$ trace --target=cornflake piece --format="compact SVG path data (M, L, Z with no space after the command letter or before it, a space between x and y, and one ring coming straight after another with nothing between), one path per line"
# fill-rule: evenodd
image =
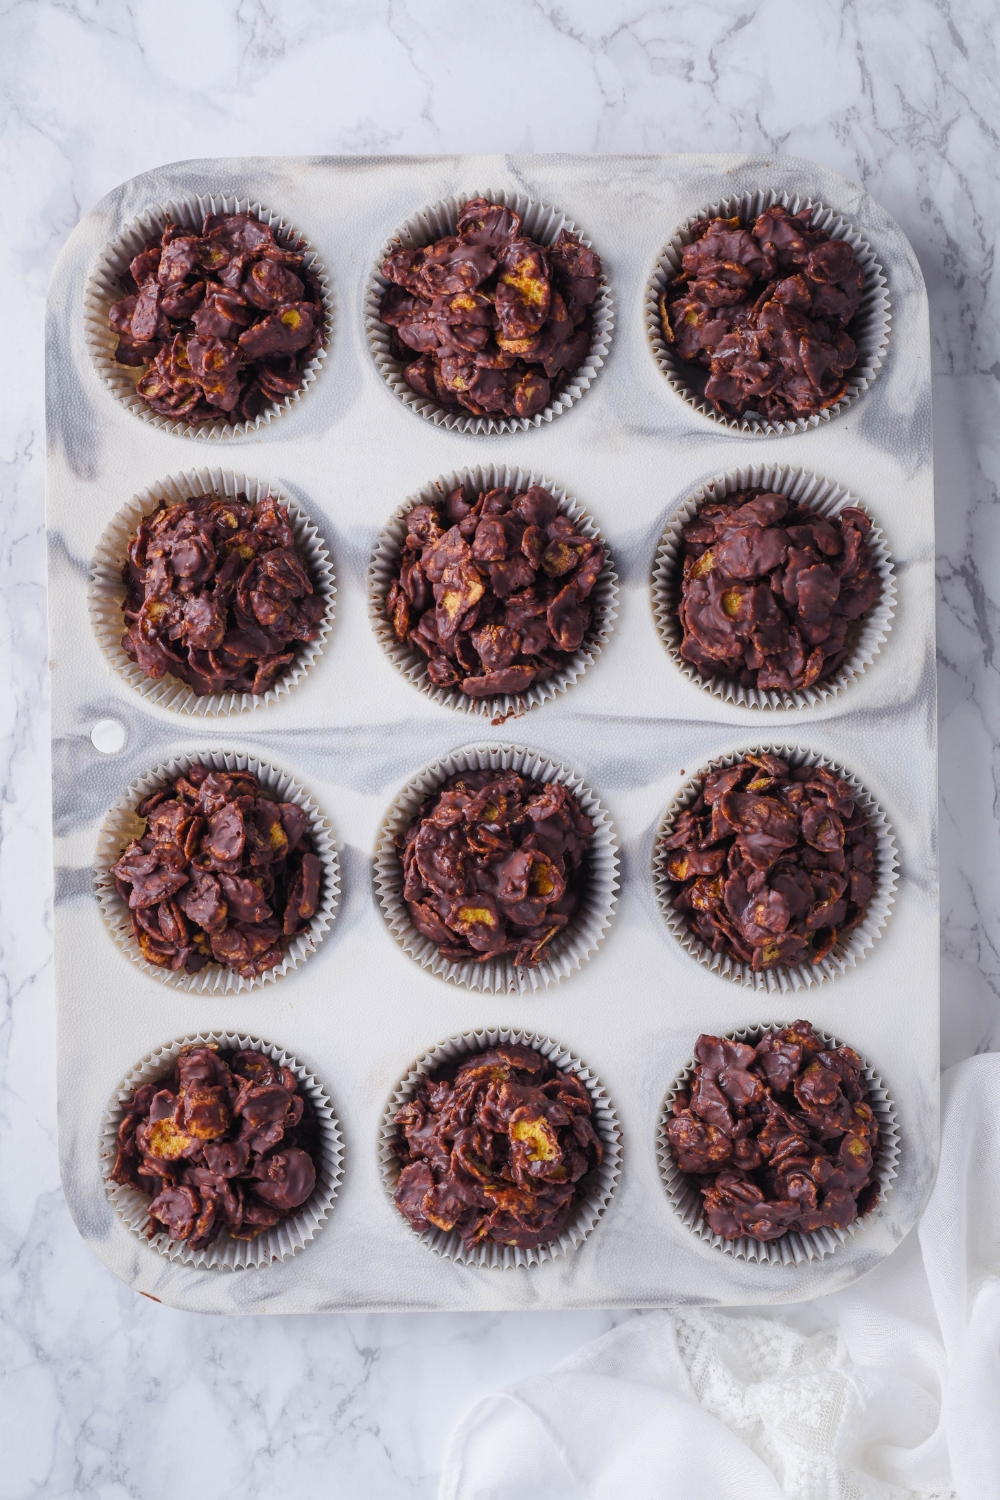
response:
M149 367L136 386L137 394L153 412L193 425L218 420L253 420L267 401L280 402L299 388L308 363L326 341L321 288L303 253L279 246L270 227L247 214L207 215L200 235L172 222L135 257L121 283L125 295L110 308L109 321L119 338L115 360L124 365Z
M252 507L243 493L231 500L208 494L172 504L165 500L141 522L129 548L123 576L127 591L122 607L126 628L121 647L150 679L157 680L169 673L187 683L198 696L224 692L264 694L295 659L299 643L318 639L326 605L296 547L285 508L269 495Z
M551 493L536 485L519 494L507 487L481 493L471 505L458 487L441 506L417 505L407 516L407 534L396 576L386 595L385 610L398 641L410 644L427 657L430 681L477 698L520 693L553 675L584 640L593 613L590 596L607 556L603 543L589 539L559 510Z
M409 362L403 374L412 389L447 408L482 415L529 417L542 410L582 363L592 343L593 311L602 269L600 258L565 228L552 246L541 246L521 234L521 217L513 211L479 198L466 204L453 234L418 250L400 249L389 254L381 271L392 284L382 298L381 318L391 329L390 346L395 357Z
M252 979L281 963L287 939L306 929L319 907L323 871L309 834L306 814L295 804L277 802L265 795L256 776L248 771L225 772L197 764L139 803L135 815L146 820L145 834L129 843L112 869L118 894L129 906L134 935L145 960L159 967L196 973L211 961L232 968L243 978Z
M395 1193L397 1208L417 1232L455 1230L469 1249L486 1242L532 1249L557 1238L588 1191L592 1173L602 1162L603 1149L592 1124L592 1100L576 1076L561 1071L534 1048L510 1043L476 1054L437 1071L394 1116L400 1130L394 1148L402 1166Z
M821 961L863 918L873 893L877 836L862 808L856 804L853 789L822 766L791 767L778 756L749 755L728 769L707 774L693 804L679 816L661 847L665 870L671 881L673 908L685 914L689 929L715 952L725 952L757 971Z
M681 272L667 285L659 301L662 335L681 360L710 371L704 393L721 415L740 416L750 410L774 422L816 413L835 405L848 391L847 375L857 359L857 349L847 330L858 311L863 293L864 274L849 244L811 226L811 208L794 215L777 204L746 226L738 218L703 220L692 226L692 241L683 251Z
M151 1195L149 1237L166 1230L171 1239L186 1241L191 1250L205 1249L223 1230L235 1239L250 1240L296 1213L314 1193L319 1155L318 1125L291 1069L277 1067L266 1054L255 1050L232 1052L201 1044L182 1049L172 1074L154 1084L142 1084L124 1106L111 1181Z
M880 1138L859 1056L846 1045L829 1052L808 1021L797 1021L787 1028L766 1032L756 1047L704 1034L695 1043L696 1064L690 1089L677 1094L666 1130L671 1156L702 1197L706 1218L713 1232L728 1240L746 1237L767 1242L791 1232L810 1233L823 1228L845 1229L878 1200L871 1173Z
M429 796L407 831L396 839L404 870L404 897L416 929L439 945L442 956L454 961L486 962L510 953L516 966L535 967L552 940L572 920L586 885L589 847L594 828L572 793L559 783L539 783L512 771L499 774L487 770L460 772Z
M846 506L836 518L826 518L780 494L757 487L703 504L683 531L682 576L678 614L683 632L680 652L705 678L730 677L746 687L787 692L802 691L834 675L850 653L849 631L879 599L881 587L868 537L871 521L861 509Z

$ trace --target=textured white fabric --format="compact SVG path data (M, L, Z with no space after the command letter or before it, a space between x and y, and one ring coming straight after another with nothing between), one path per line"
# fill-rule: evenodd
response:
M440 1500L793 1500L1000 1500L1000 1055L969 1058L943 1075L942 1142L938 1179L918 1229L878 1268L846 1292L771 1313L680 1308L638 1316L567 1360L555 1372L479 1401L454 1429L445 1458Z

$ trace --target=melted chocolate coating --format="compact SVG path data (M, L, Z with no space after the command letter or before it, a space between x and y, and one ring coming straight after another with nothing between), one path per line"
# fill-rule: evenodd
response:
M192 1249L203 1249L223 1230L236 1239L251 1239L293 1214L307 1202L315 1187L319 1152L317 1124L293 1074L258 1051L232 1052L197 1044L181 1051L172 1074L156 1083L142 1085L125 1105L111 1180L151 1195L149 1236L166 1229L171 1239L186 1240Z
M482 492L471 506L458 487L442 506L418 505L409 512L407 536L397 575L386 597L386 613L400 642L408 642L428 658L428 676L440 687L458 685L468 696L481 697L524 692L532 682L545 680L583 643L591 618L590 594L605 563L604 544L587 539L558 508L553 497L539 485L517 494L508 488Z
M154 681L168 674L187 682L198 696L221 692L266 693L283 670L295 660L298 643L318 639L326 605L296 547L285 508L268 495L253 508L242 493L231 500L209 495L171 504L166 501L141 522L129 547L122 578L128 588L122 609L126 632L122 639L123 650Z
M122 365L149 367L136 386L137 394L154 412L194 426L221 418L252 420L267 401L279 403L299 388L306 365L326 340L320 288L302 253L279 246L270 227L245 213L206 216L201 234L172 222L135 257L121 283L126 295L111 307L108 320L119 336L116 359Z
M576 1076L562 1072L533 1048L509 1043L462 1060L461 1065L440 1069L394 1117L400 1131L395 1150L403 1165L394 1195L398 1209L416 1231L457 1231L469 1249L485 1241L531 1249L558 1237L577 1202L587 1194L589 1174L602 1162L603 1148L591 1124L592 1100Z
M322 868L307 829L307 816L297 804L277 802L264 795L257 777L248 771L224 772L198 764L138 804L135 815L146 820L146 833L130 842L112 869L119 895L128 904L136 940L146 961L161 967L195 973L212 961L232 968L244 978L254 978L281 963L284 941L307 927L319 906Z
M484 416L490 414L526 417L541 411L580 365L592 344L592 304L598 294L601 259L565 228L552 246L540 246L521 234L520 215L481 198L467 203L453 234L421 248L395 250L383 262L382 273L392 283L381 301L381 318L392 330L391 345L396 356L409 362L403 374L412 389L445 407Z
M535 967L552 939L573 918L587 879L587 852L594 829L571 792L559 783L539 783L512 771L497 775L487 770L456 774L428 798L408 830L398 840L405 878L404 896L414 924L449 960L483 962L513 952L515 966Z
M823 767L792 767L775 755L749 755L732 767L706 775L694 804L680 814L661 845L675 909L684 913L690 929L714 951L726 952L756 970L818 962L862 919L873 894L877 836L849 786Z
M857 359L857 348L847 331L861 304L864 276L850 245L810 226L811 209L793 215L777 204L745 227L738 218L700 221L692 227L692 242L683 250L681 273L667 286L659 302L663 337L683 361L709 371L704 393L721 415L740 416L749 411L775 422L813 414L835 405L848 390L847 375Z
M846 506L837 518L827 519L781 495L756 488L704 504L684 529L679 614L683 635L680 653L705 677L733 677L744 686L785 692L802 691L834 674L849 654L849 632L879 598L881 585L867 537L872 522L862 510Z
M756 1047L708 1035L698 1037L693 1084L676 1096L667 1132L672 1157L702 1195L706 1217L713 1231L728 1240L744 1237L770 1242L792 1231L807 1233L823 1228L845 1228L875 1203L871 1174L879 1137L858 1055L847 1046L829 1052L807 1021L796 1021L791 1027L766 1033Z

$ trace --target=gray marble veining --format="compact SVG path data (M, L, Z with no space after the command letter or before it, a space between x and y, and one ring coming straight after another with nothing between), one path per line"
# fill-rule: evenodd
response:
M4 190L0 211L8 386L2 411L0 641L3 783L0 903L5 1063L0 1152L2 1234L4 1495L156 1497L195 1475L205 1496L294 1494L306 1486L339 1496L433 1495L442 1436L474 1394L546 1367L623 1314L357 1315L319 1320L194 1318L138 1299L105 1271L80 1240L61 1197L56 1164L48 890L47 656L43 591L41 309L52 264L79 215L116 184L167 159L213 154L489 150L793 152L864 184L897 220L915 248L930 292L937 481L938 671L941 768L942 1061L999 1045L1000 857L995 810L1000 730L996 647L1000 540L995 243L998 48L994 7L981 0L883 0L868 6L829 0L791 11L779 1L640 5L631 0L523 0L471 14L464 4L285 1L281 7L35 3L8 8L0 19ZM176 1418L190 1440L181 1454L171 1447Z

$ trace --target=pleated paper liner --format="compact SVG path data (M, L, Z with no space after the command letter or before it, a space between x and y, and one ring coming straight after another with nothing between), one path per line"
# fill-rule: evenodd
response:
M813 751L796 747L768 745L747 747L712 760L690 778L671 801L658 828L653 851L653 876L657 902L670 930L687 953L711 971L757 991L788 993L807 988L843 973L860 962L884 930L893 904L898 872L896 847L890 825L879 805L850 771ZM714 951L689 928L685 914L673 908L674 885L667 873L667 850L662 846L679 814L695 802L706 774L730 767L747 755L767 752L786 760L792 766L822 766L850 785L876 833L874 892L861 922L836 943L830 952L817 963L778 967L755 972L750 965L728 954Z
M619 881L619 863L616 839L609 817L593 792L570 770L526 747L479 744L462 748L426 767L398 793L383 821L377 838L374 868L375 887L389 930L403 951L431 973L469 989L491 993L526 993L549 987L575 971L598 949L612 920ZM470 960L458 962L444 958L435 944L416 930L403 897L403 866L395 840L408 829L426 798L451 777L465 771L488 770L498 775L511 770L541 782L559 782L575 795L582 810L595 826L590 846L587 886L572 922L553 939L536 968L514 967L511 954L479 963Z
M593 334L589 356L575 372L560 377L564 382L544 409L530 417L491 415L478 417L464 410L450 410L411 389L402 374L407 364L419 357L416 351L405 361L395 358L390 347L390 328L381 321L380 305L390 283L381 273L386 256L399 248L418 248L455 233L456 224L467 202L480 197L518 212L522 218L522 233L537 244L552 246L563 228L578 236L584 245L592 249L592 243L567 216L524 195L506 190L499 192L472 192L450 197L415 214L400 227L380 252L366 286L364 308L366 335L375 364L388 386L411 411L448 430L479 435L528 431L568 410L592 384L607 355L614 324L613 304L606 273L601 275L598 293L592 308Z
M214 468L190 471L159 481L132 498L111 520L97 546L91 571L89 606L93 629L111 667L143 698L175 711L203 717L223 716L252 710L274 703L299 683L323 652L331 629L335 606L336 584L331 560L318 530L292 500L277 487L240 473ZM160 679L151 679L121 646L126 624L121 611L127 592L122 578L129 547L142 520L155 511L162 499L170 504L207 494L232 500L242 492L252 506L270 495L286 508L298 552L307 565L313 583L327 605L316 641L292 643L297 655L266 693L228 692L198 696L188 684L169 674Z
M594 1228L609 1203L621 1171L621 1131L616 1112L597 1076L580 1060L554 1040L512 1028L487 1028L451 1037L424 1052L395 1089L387 1105L381 1126L379 1152L381 1177L394 1214L405 1224L392 1198L402 1166L392 1147L400 1132L393 1119L400 1108L414 1098L419 1087L440 1068L499 1045L521 1045L534 1048L558 1068L579 1077L593 1100L592 1124L604 1150L602 1164L592 1172L586 1195L574 1207L570 1220L556 1238L532 1250L488 1241L468 1250L458 1233L433 1229L418 1236L431 1250L461 1264L496 1269L509 1269L541 1264L572 1253ZM417 1233L407 1224L408 1233Z
M324 267L303 236L280 215L257 202L226 195L197 195L150 207L130 223L101 254L84 295L84 320L86 340L99 378L120 403L144 421L163 430L202 439L239 437L259 429L293 406L315 380L329 348L333 314L332 292ZM221 410L218 420L196 425L153 412L134 389L150 366L129 367L114 360L119 337L109 322L109 308L126 294L120 279L128 273L130 262L151 238L159 236L169 221L200 233L206 214L247 213L273 229L276 241L284 248L305 254L305 265L320 292L325 328L324 344L305 366L299 388L280 402L266 400L254 419L233 421Z
M481 491L508 486L519 494L537 483L551 493L562 512L591 540L602 540L597 525L577 501L546 478L516 466L492 464L455 471L426 485L399 508L381 535L368 570L368 609L377 637L393 665L433 701L470 714L478 714L498 722L520 715L566 691L594 661L609 637L617 611L617 575L609 554L590 597L594 611L583 642L575 652L565 654L565 663L549 680L532 684L523 692L473 699L458 687L440 688L427 674L427 657L407 643L400 643L386 613L385 600L398 571L406 539L408 513L417 504L439 505L460 485L471 503Z
M809 1233L790 1232L775 1241L763 1242L745 1236L731 1241L713 1232L705 1216L700 1191L679 1168L669 1148L667 1129L676 1093L689 1087L694 1077L695 1059L691 1060L674 1081L662 1108L657 1133L657 1154L668 1198L683 1223L706 1244L738 1259L756 1263L787 1266L825 1259L876 1218L897 1175L900 1147L896 1109L879 1075L866 1062L861 1070L867 1085L869 1104L879 1125L879 1144L873 1160L872 1185L864 1191L868 1196L877 1188L872 1205L845 1229L827 1228ZM756 1045L768 1031L782 1030L789 1022L775 1022L727 1032L726 1039ZM816 1030L828 1050L834 1050L844 1043L822 1031Z
M122 1223L144 1244L173 1261L199 1269L237 1270L266 1267L296 1254L313 1239L328 1216L336 1198L343 1171L343 1140L331 1102L321 1083L297 1059L276 1044L249 1035L209 1031L168 1043L144 1057L119 1084L102 1119L100 1149L101 1171L108 1194ZM213 1044L224 1050L261 1050L278 1065L289 1068L299 1081L301 1092L311 1106L318 1130L319 1150L316 1165L316 1186L308 1201L290 1217L251 1240L238 1240L223 1231L205 1248L194 1252L184 1240L172 1240L164 1229L148 1238L150 1195L109 1180L116 1156L116 1141L126 1102L142 1084L168 1078L183 1047Z
M799 468L773 465L750 465L720 476L695 490L675 512L664 532L656 552L652 578L652 594L655 623L671 658L686 678L714 696L740 707L779 709L815 707L832 699L858 678L872 662L888 636L895 611L896 591L892 561L882 531L874 522L867 536L882 587L878 600L860 620L851 623L846 640L848 656L834 674L804 690L792 692L745 687L728 677L706 677L680 654L683 635L677 611L680 602L683 560L683 531L704 504L757 486L784 495L833 521L845 506L868 510L843 487Z
M192 993L223 994L263 988L298 967L315 949L333 922L339 898L340 876L338 855L328 822L308 792L285 772L242 752L216 751L175 757L140 777L108 812L99 839L95 860L95 889L108 930L121 951L148 975L165 985ZM263 788L274 800L292 802L303 808L309 816L309 829L322 869L319 909L304 932L282 941L283 962L254 979L244 979L227 966L212 962L195 974L165 969L149 963L143 956L134 935L128 905L119 895L111 869L131 839L141 837L146 821L136 815L135 808L147 796L190 769L197 762L217 771L248 770L257 776Z
M891 316L886 277L870 245L850 223L817 200L768 188L726 198L691 215L674 234L659 256L645 293L645 318L648 337L655 359L673 390L696 412L723 429L746 436L773 436L812 430L848 409L870 386L884 362L888 346ZM857 346L856 363L848 373L848 390L838 402L816 414L772 422L753 412L736 418L719 414L703 394L709 371L681 360L663 336L659 310L659 296L682 269L682 252L692 241L691 226L703 219L739 217L742 226L751 225L762 212L777 204L795 213L812 208L811 226L850 244L865 276L861 305L847 330Z

